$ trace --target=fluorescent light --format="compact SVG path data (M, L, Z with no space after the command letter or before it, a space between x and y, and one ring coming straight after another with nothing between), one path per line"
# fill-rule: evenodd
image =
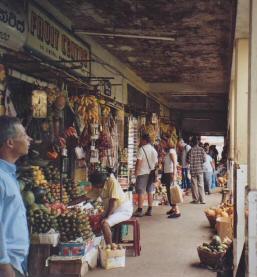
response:
M171 41L175 41L175 38L170 37L166 37L150 36L139 35L125 34L110 33L106 33L90 32L77 29L78 30L74 30L75 33L79 34L95 36L104 36L113 37L130 38L145 39L150 40L154 40Z

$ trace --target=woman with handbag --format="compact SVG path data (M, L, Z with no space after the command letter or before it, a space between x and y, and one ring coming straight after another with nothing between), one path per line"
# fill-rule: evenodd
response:
M177 154L175 149L175 145L170 139L167 143L166 150L166 154L163 161L163 168L162 183L166 186L168 201L171 208L167 213L168 217L169 218L173 218L180 217L181 213L180 212L177 204L173 203L172 204L171 187L175 185L176 181L177 171Z

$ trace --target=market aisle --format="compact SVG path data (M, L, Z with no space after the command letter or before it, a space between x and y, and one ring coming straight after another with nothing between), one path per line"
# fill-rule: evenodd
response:
M166 219L167 206L162 206L154 208L154 215L151 217L146 217L140 218L141 230L141 237L142 251L140 257L126 257L126 268L108 270L98 269L88 272L88 277L121 277L176 277L215 277L216 273L199 267L199 260L196 248L204 241L208 242L213 233L203 212L205 207L216 205L221 201L221 194L217 193L207 196L207 205L198 205L190 204L191 197L186 197L185 202L181 207L182 217L178 219Z

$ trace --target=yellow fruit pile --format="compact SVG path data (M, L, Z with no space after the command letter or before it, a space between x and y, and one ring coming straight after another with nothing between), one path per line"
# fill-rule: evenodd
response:
M110 251L114 250L118 250L116 249L120 250L124 249L122 245L121 244L117 244L113 243L112 244L108 244L105 246L101 247L102 250Z
M178 140L178 136L176 130L176 128L170 124L165 123L161 122L163 123L160 123L160 130L162 134L163 135L168 138L169 138L169 139L172 143L173 144L176 146Z
M44 188L48 188L48 183L43 172L40 168L39 166L32 166L34 178L34 181L36 185L41 187Z
M106 106L102 109L102 112L103 118L106 118L106 120L109 116L111 111L110 107Z
M217 180L218 178L218 182L221 187L224 187L228 180L227 175L226 175L222 177L218 177Z
M218 207L212 207L205 210L206 215L208 216L217 218L218 217L233 217L234 209L232 204L224 204L226 203L222 204Z
M79 116L83 119L84 124L87 125L93 123L99 124L99 106L98 101L95 96L77 96L75 97L71 97L70 100L71 107L75 108L74 107L76 103L78 106L78 112Z

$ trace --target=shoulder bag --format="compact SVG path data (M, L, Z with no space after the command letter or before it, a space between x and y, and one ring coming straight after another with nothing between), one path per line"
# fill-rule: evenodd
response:
M147 160L148 166L150 170L148 181L148 185L150 185L156 182L157 180L157 176L155 167L153 170L151 169L149 161L146 153L144 149L144 147L142 147L143 150Z

